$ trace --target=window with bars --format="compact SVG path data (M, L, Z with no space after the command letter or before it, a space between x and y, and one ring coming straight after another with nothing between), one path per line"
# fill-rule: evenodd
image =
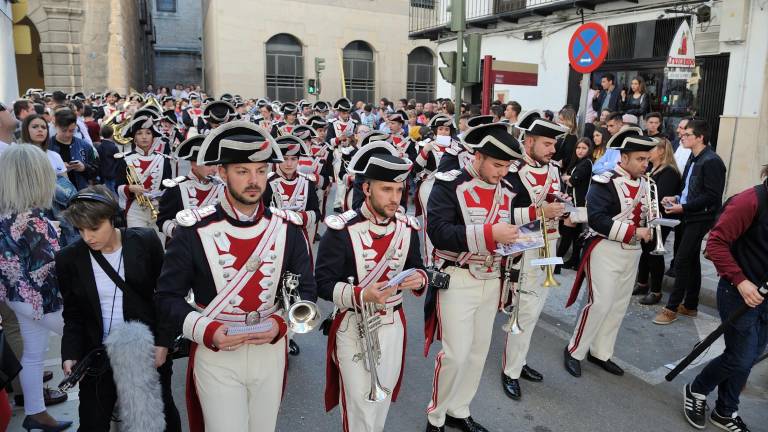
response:
M177 8L177 4L176 0L156 0L156 6L158 12L176 12Z
M272 100L291 101L302 99L304 95L303 57L301 44L294 36L287 34L278 34L269 39L266 46L266 75L267 97Z
M343 51L344 75L344 79L347 97L354 103L357 101L363 101L367 103L372 103L375 99L375 64L371 47L366 42L360 41L353 41L346 46Z
M408 69L406 91L406 97L409 99L414 99L419 102L426 102L434 99L435 92L434 55L427 49L419 46L408 55Z

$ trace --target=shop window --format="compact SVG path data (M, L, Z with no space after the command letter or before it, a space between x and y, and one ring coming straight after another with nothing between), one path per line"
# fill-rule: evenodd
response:
M354 103L358 101L363 101L367 103L372 103L375 99L375 64L372 50L369 44L363 41L352 41L343 49L344 77L344 81L346 92L346 96Z

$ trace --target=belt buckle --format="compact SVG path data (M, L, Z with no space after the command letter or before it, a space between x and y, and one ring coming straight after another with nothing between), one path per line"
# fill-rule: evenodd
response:
M255 311L254 311L247 313L245 323L249 326L257 324L261 321L261 317L259 312Z

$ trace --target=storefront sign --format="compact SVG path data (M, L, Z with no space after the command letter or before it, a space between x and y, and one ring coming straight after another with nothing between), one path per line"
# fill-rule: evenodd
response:
M538 64L517 62L497 61L493 61L492 66L492 76L494 84L518 85L529 86L538 86Z
M581 25L577 28L570 40L568 51L568 55L570 64L575 71L582 73L589 73L597 69L605 59L608 52L609 45L607 32L604 27L597 23L592 22Z
M693 34L686 20L683 20L671 44L666 66L668 79L687 79L691 77L692 72L696 65L695 51L694 47Z

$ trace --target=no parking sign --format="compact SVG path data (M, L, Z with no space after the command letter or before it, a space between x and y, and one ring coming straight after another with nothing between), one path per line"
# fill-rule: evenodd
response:
M568 51L568 55L570 63L574 70L581 73L589 73L597 69L605 59L608 52L608 36L604 27L596 23L592 22L581 25L577 28L570 40Z

